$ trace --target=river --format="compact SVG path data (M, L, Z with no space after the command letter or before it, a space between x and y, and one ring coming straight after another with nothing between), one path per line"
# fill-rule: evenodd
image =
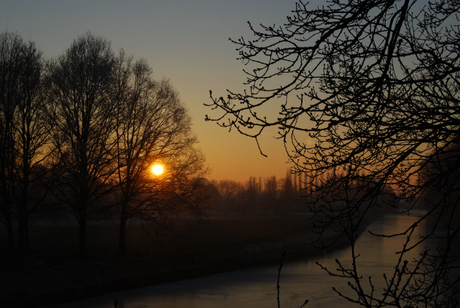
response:
M149 307L172 308L232 308L237 307L242 308L277 307L277 285L278 266L248 268L199 278L186 280L112 293L84 300L63 304L47 306L49 308L109 308L114 307L114 301L118 300L118 308L145 308ZM336 286L339 290L350 293L346 280L329 276L316 264L316 260L330 269L335 269L335 259L337 258L345 263L349 260L350 248L339 251L327 252L321 258L292 262L287 261L282 268L280 284L280 301L283 308L291 308L301 307L307 298L310 302L304 307L356 307L340 297L332 290L332 286ZM362 275L366 278L371 275L376 285L383 283L382 273L391 271L398 257L395 253L401 246L403 238L376 238L367 232L363 232L358 241L357 250L361 255L359 262ZM401 231L415 221L417 217L394 215L387 215L371 224L368 229L376 233L385 233ZM290 259L288 254L286 260Z

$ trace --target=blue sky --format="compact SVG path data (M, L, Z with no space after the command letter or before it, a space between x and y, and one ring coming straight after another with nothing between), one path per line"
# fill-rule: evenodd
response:
M295 8L295 0L214 0L137 0L131 1L87 0L74 1L58 0L0 0L0 31L17 32L23 39L34 41L44 54L45 58L55 57L64 52L77 37L89 31L95 35L104 37L112 42L112 48L116 51L121 48L136 58L145 58L153 70L153 77L157 79L168 78L179 93L182 100L188 108L194 124L193 128L200 141L199 146L205 155L212 171L209 178L218 180L227 179L244 182L251 176L264 177L273 175L284 177L288 169L287 158L281 141L273 137L275 133L264 135L260 141L267 158L261 156L254 141L219 127L214 123L204 122L205 114L212 114L211 110L202 105L209 102L209 89L217 96L225 96L227 89L242 90L246 78L242 70L244 66L241 62L236 60L238 53L228 38L252 37L246 21L251 21L255 26L261 23L269 25L284 23L291 10Z

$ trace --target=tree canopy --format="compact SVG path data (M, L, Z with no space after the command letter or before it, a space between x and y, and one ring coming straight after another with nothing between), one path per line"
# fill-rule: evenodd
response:
M195 179L203 177L207 171L204 165L204 156L194 147L197 141L191 130L191 121L186 108L168 80L156 81L151 77L152 70L144 60L135 61L121 52L117 59L116 90L110 101L116 109L115 116L115 128L116 142L115 151L117 186L115 195L120 205L120 225L119 252L125 253L125 237L127 220L133 217L152 224L161 225L165 217L169 217L193 213L197 214L201 212L202 190L205 186ZM151 167L155 162L165 167L164 173L157 176L152 175Z
M353 251L353 264L339 266L340 275L351 280L352 295L341 295L366 307L387 305L400 306L456 306L455 294L459 289L459 276L455 272L459 255L453 247L457 245L460 230L457 193L460 157L458 151L460 122L459 79L460 59L459 2L449 0L426 2L412 0L390 1L382 0L344 1L332 0L320 7L311 8L308 3L299 1L283 26L250 26L255 38L233 40L246 67L247 87L243 92L228 91L227 97L211 97L210 107L218 110L205 118L225 127L235 128L241 133L256 139L269 127L278 128L278 137L284 140L286 151L294 165L293 172L307 175L307 185L313 199L311 206L316 214L315 224L319 233L328 228L336 230L354 246L357 237L378 207L410 213L415 208L424 210L417 221L398 236L407 236L407 244L398 252L403 256L395 267L393 278L382 292L365 293L363 280L356 267L358 252ZM411 269L404 265L404 254L416 247L428 247L429 240L436 240L436 249L425 249Z
M143 59L135 61L121 50L118 56L114 53L108 40L88 33L77 38L59 57L45 61L33 42L25 43L18 34L7 32L0 34L0 221L6 225L9 248L13 251L16 237L20 246L27 246L29 216L42 206L41 214L53 212L63 216L73 214L78 222L80 256L86 257L87 221L95 215L120 216L120 251L124 252L124 239L127 220L134 217L151 223L163 221L173 216L200 213L203 183L199 180L207 173L204 156L196 147L197 139L192 130L188 111L169 81L155 81L151 75L152 70ZM166 171L160 178L153 178L149 166L160 160ZM18 224L17 237L13 229Z
M23 246L28 246L28 211L35 206L40 198L41 192L37 191L37 181L40 176L37 169L45 154L41 147L46 143L49 133L47 126L43 119L43 94L41 88L44 61L42 55L33 42L26 42L16 33L5 32L0 34L0 172L0 212L7 229L9 248L14 246L13 226L14 222L14 217L18 217L18 245ZM32 192L35 188L34 198Z

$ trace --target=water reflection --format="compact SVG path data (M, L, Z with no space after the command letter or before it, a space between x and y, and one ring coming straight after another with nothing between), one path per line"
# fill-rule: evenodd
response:
M76 308L85 307L100 308L113 306L114 300L118 299L120 308L143 308L150 307L175 308L179 307L188 308L215 308L238 307L242 308L277 307L277 295L276 284L278 271L277 266L269 266L239 270L206 277L175 282L109 294L81 301L48 307ZM357 307L338 297L332 290L332 286L348 294L352 294L347 286L347 281L342 279L330 277L315 264L316 259L307 261L287 263L283 266L281 281L281 302L283 308L300 307L307 298L310 302L304 307ZM361 256L359 261L362 275L366 278L372 275L373 282L377 285L383 285L382 272L391 273L398 256L394 252L400 250L405 238L377 238L365 232L359 239L357 249ZM369 225L369 230L375 233L386 233L401 232L418 218L398 215L389 215ZM340 259L345 266L350 262L349 249L325 254L318 261L330 269L336 269L335 258ZM417 254L420 250L411 253Z

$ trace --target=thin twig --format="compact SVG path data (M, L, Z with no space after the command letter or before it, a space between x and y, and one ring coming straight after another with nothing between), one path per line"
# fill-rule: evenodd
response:
M280 266L278 270L277 287L277 296L278 308L280 308L280 278L281 270L283 266L283 261L286 254L286 251L283 251L282 257L280 262Z

